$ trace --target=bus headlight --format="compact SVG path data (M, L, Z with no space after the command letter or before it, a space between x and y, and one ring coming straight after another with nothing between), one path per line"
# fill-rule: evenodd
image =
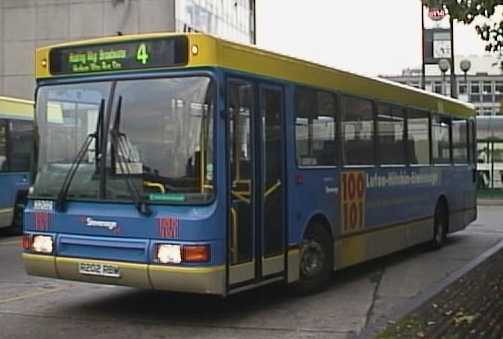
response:
M53 239L51 236L35 235L33 237L31 249L35 252L39 253L50 254L53 252Z
M163 244L158 246L157 251L157 259L160 263L165 264L177 264L181 263L182 260L181 255L181 246L177 245L167 244Z

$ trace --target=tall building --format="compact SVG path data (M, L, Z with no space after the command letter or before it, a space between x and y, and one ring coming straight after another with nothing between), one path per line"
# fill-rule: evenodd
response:
M494 56L468 56L470 57L457 56L456 60L457 90L458 88L459 99L474 104L479 115L484 116L490 116L503 114L502 106L503 94L503 76L501 60ZM431 66L427 69L426 84L426 90L440 94L450 95L450 79L449 72L443 77L438 67ZM421 68L416 69L407 69L403 70L401 75L383 75L379 77L418 88L421 88ZM472 66L466 75L466 80L463 72L460 68L460 62L463 60L469 60Z
M198 31L213 34L231 40L246 43L255 43L255 0L0 0L0 95L13 96L32 100L34 93L34 48L72 40L86 39L121 34L127 34L169 31Z

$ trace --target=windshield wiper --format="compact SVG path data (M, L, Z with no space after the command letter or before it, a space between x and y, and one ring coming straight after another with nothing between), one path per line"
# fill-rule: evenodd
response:
M121 173L126 173L125 177L126 179L128 189L137 209L139 213L145 216L150 216L152 212L148 205L141 195L131 178L131 171L129 167L129 159L120 160L118 156L120 152L124 158L130 154L130 147L127 146L127 134L120 132L120 125L122 110L122 96L119 96L115 116L113 127L111 131L112 139L112 154L113 158L112 163L113 168L117 168L115 166L118 160Z
M105 101L103 98L100 103L97 124L95 132L88 135L85 140L76 156L71 165L69 170L66 175L60 190L57 196L55 203L55 209L58 211L65 211L66 207L66 203L65 205L67 195L74 177L88 150L94 138L95 141L95 161L97 162L101 156L100 144L98 143L98 139L101 139L103 132L103 120L105 105Z

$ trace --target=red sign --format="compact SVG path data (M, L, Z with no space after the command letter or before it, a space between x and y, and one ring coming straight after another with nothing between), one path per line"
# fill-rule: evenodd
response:
M49 228L51 221L51 216L49 213L41 212L36 212L35 214L34 212L35 220L35 229L38 231L47 231Z
M174 217L167 217L159 219L159 232L160 236L164 238L168 238L177 239L179 235L179 219Z
M446 12L444 9L440 8L430 8L428 12L428 16L431 20L436 21L440 21L446 16Z
M366 189L366 173L362 171L350 171L341 173L341 184L342 194L340 200L341 201L342 233L346 234L356 232L362 230L365 226L365 211Z

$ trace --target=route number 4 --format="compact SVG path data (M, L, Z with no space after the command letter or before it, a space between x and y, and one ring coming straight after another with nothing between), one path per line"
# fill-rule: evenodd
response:
M145 43L143 43L139 45L136 56L137 61L138 61L145 65L148 62L149 56L147 49L147 47Z

